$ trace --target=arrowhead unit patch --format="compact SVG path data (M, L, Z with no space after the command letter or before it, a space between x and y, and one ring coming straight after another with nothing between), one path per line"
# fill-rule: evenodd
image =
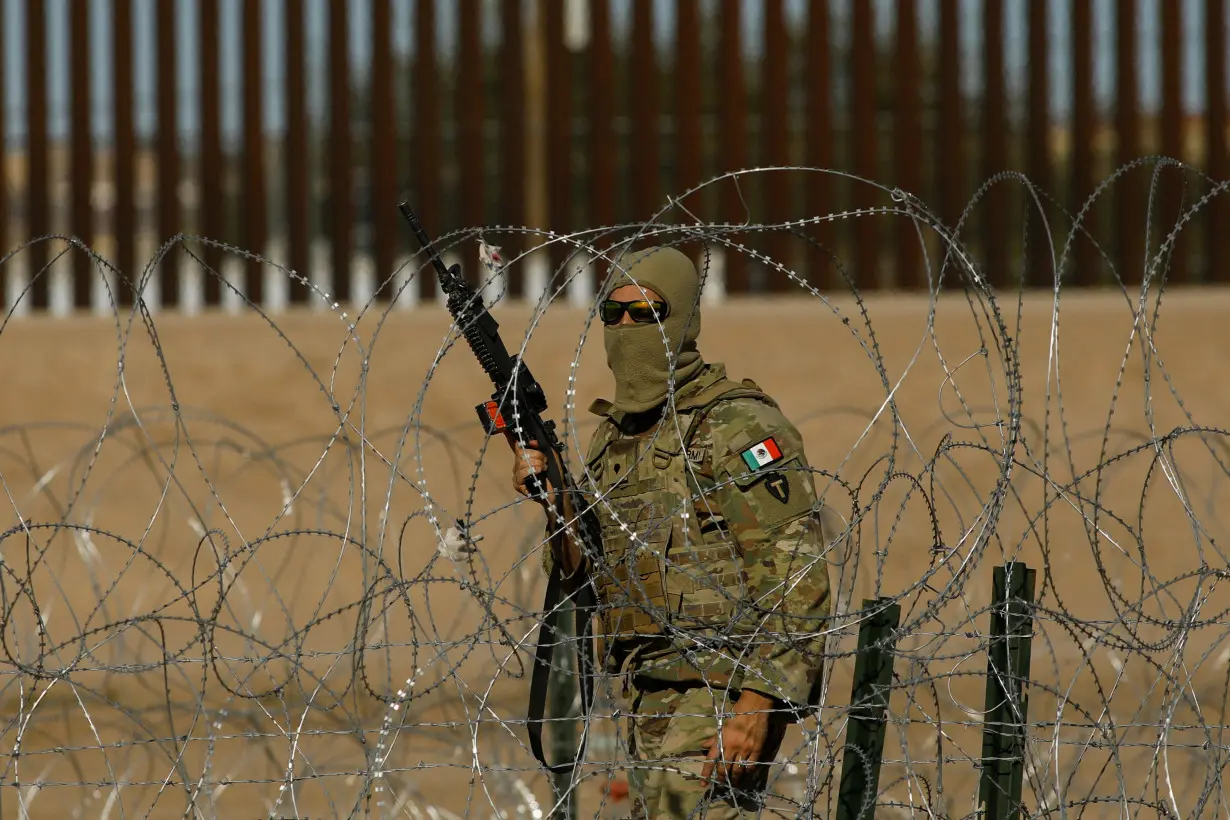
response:
M765 479L765 487L768 493L775 499L783 504L788 504L790 497L790 486L786 477L779 473L769 474Z

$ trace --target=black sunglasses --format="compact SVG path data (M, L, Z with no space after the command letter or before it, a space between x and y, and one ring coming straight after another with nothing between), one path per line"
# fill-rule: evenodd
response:
M619 323L625 311L635 323L649 323L664 319L668 314L668 304L662 301L638 300L624 302L608 299L602 302L599 311L602 322L606 325L614 325Z

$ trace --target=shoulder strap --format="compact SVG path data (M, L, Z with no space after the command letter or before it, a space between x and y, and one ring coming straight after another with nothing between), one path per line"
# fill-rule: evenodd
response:
M676 410L682 414L686 413L692 417L684 436L685 446L689 444L701 424L714 407L723 402L741 398L749 398L764 402L776 408L778 404L769 396L751 379L745 379L740 383L727 379L723 379L693 397L689 397L684 406Z
M572 760L565 758L554 764L549 763L543 749L542 737L554 646L562 641L559 628L561 598L565 598L560 566L556 562L549 575L543 606L543 620L540 626L531 679L526 729L532 753L539 763L553 775L566 775L575 780L577 769L584 760L588 736L590 710L593 703L596 656L592 632L593 618L597 610L596 594L588 575L581 579L572 595L577 676L580 683L581 709L584 722L578 746Z
M749 398L766 403L776 408L778 404L751 379L743 379L740 383L723 377L698 392L677 402L676 407L677 415L691 417L683 438L684 447L690 443L701 423L712 409L720 403L741 398ZM599 454L613 440L619 436L618 426L608 415L603 415L590 443L590 449L586 456L586 464ZM604 400L597 400L591 406L591 411L603 414L611 405Z

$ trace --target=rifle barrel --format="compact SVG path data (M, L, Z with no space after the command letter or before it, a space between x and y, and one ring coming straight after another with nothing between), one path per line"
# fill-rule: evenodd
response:
M437 252L433 242L422 226L417 215L406 201L399 204L398 209L409 224L419 243L427 252L441 280L446 282L451 280L451 274Z

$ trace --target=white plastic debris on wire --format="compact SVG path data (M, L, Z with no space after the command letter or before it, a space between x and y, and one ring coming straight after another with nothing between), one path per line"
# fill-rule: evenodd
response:
M438 553L442 556L454 560L459 560L476 551L475 544L483 538L483 536L472 537L463 523L457 520L454 526L449 527L442 536L438 544Z
M479 257L481 262L492 274L496 274L500 273L506 264L500 253L500 246L489 245L484 239L480 238L479 243Z
M479 258L481 263L488 272L481 288L485 304L488 309L492 308L504 295L506 279L502 274L507 263L500 253L500 246L489 244L484 238L480 237L479 242Z

